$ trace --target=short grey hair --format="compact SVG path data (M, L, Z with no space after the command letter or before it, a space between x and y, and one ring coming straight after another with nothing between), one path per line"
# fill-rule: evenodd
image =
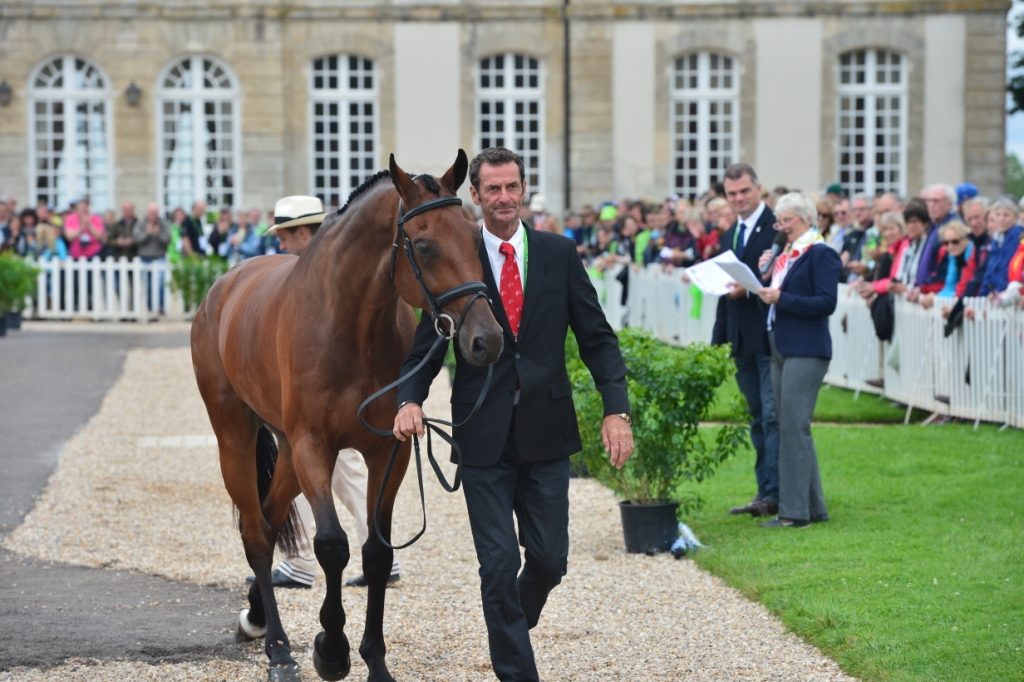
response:
M999 209L1005 209L1015 214L1018 212L1018 205L1010 196L1000 196L993 201L988 207L987 211L993 211Z
M975 206L980 206L983 211L988 209L989 205L989 201L986 197L978 196L964 201L961 207L961 211L965 213L968 208Z
M787 213L795 216L801 219L810 227L816 227L817 208L815 203L810 197L803 193L799 192L791 192L784 195L777 200L775 207L775 214Z
M936 184L929 187L929 191L941 190L952 206L957 206L957 197L955 189L951 185L945 184Z
M866 194L857 194L850 199L851 207L854 202L860 201L865 202L869 209L873 208L873 203L874 201L872 197Z

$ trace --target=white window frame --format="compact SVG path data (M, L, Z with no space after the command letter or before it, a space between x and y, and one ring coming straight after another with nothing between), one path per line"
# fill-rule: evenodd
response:
M115 202L114 189L115 170L112 95L109 77L95 62L75 54L64 54L48 58L34 68L28 81L27 126L28 134L28 193L30 205L35 205L39 197L36 181L39 174L37 164L39 160L36 148L38 143L36 108L37 102L61 103L63 107L63 146L59 173L54 174L62 179L56 187L47 188L47 201L56 210L63 210L71 199L83 196L89 197L93 210L104 211L113 207ZM76 123L77 107L82 104L93 105L99 103L102 107L102 116L105 135L101 148L105 155L106 167L103 171L87 173L89 177L102 178L106 190L99 192L89 187L94 182L81 183L81 174L76 171L81 157L79 133ZM75 86L75 63L79 59L86 67L94 69L102 83L101 87L83 88ZM64 83L59 87L36 87L36 81L43 69L59 61ZM50 129L44 132L52 134Z
M865 48L845 52L839 56L835 64L837 89L836 102L836 176L851 196L858 194L877 195L891 190L906 195L907 177L908 76L906 56L895 50L880 48ZM885 134L895 135L897 144L882 147L882 149L894 150L900 156L897 164L885 164L895 168L898 176L895 184L889 180L879 181L875 176L880 169L875 160L880 148L876 145L879 129L877 125L878 105L884 99L897 101L899 119L897 128L887 128ZM842 83L842 59L848 56L852 59L859 53L865 54L865 78L863 83ZM844 98L854 99L863 97L865 105L862 113L865 125L861 131L852 127L844 127ZM878 61L881 54L898 59L899 83L884 83L878 81ZM844 150L854 153L856 147L844 138L859 133L863 135L864 143L862 149L864 160L863 166L843 162ZM852 175L859 170L863 171L864 183L855 182Z
M340 208L355 189L378 170L376 166L380 141L380 133L378 91L379 78L375 61L359 54L340 53L317 56L310 63L309 91L310 95L309 116L309 193L322 199L326 210L330 211L335 204ZM362 105L371 104L372 147L368 155L372 162L370 168L362 167L355 171L351 169L352 157L350 148L353 138L350 129L353 120L349 109L350 105ZM317 104L328 105L335 104L338 108L338 151L332 155L329 149L319 152L315 151L318 138L316 130L317 121L316 108ZM350 67L350 59L356 59L369 63L368 72L372 80L370 88L351 88L349 80L352 74ZM339 176L338 188L317 187L317 174L329 177L333 171ZM316 70L317 61L332 59L338 59L338 68L336 72ZM337 87L332 88L327 84L319 88L315 86L318 72L326 77L332 75L337 76ZM316 169L317 159L323 157L326 167L322 170ZM330 162L336 158L338 166L336 170L330 168ZM357 153L362 161L367 154L364 149ZM324 138L330 140L331 134L325 131ZM357 73L362 77L366 72L361 68ZM362 122L366 118L361 114L357 119ZM361 140L366 137L361 131L358 135ZM322 121L329 122L329 117L325 116ZM353 181L352 174L358 177Z
M698 196L711 187L713 182L720 181L727 167L740 158L740 71L737 57L727 53L703 51L678 54L673 61L670 77L669 118L671 161L669 172L669 192L685 196ZM686 163L693 155L693 151L680 149L681 140L688 132L678 132L684 118L677 113L677 106L697 105L696 168L690 169ZM697 87L679 86L679 80L684 77L680 62L697 56ZM718 140L728 138L731 147L727 153L717 150L711 150L712 128L717 121L727 119L731 128L729 133L716 132L713 137ZM712 107L729 104L732 113L712 117ZM697 176L696 188L686 186L681 182L677 182L677 176ZM722 60L728 60L728 67L721 67L713 75L712 68L713 57ZM712 158L720 159L721 168L712 169ZM721 83L722 75L728 75L728 85ZM718 76L720 82L716 85L713 81L712 75ZM676 168L681 158L684 165L683 169Z
M188 212L191 203L200 198L212 209L231 208L242 205L243 183L241 137L241 95L238 78L232 69L223 61L213 56L202 54L194 54L176 58L161 70L155 88L157 168L156 179L156 195L161 204L169 203L165 194L166 156L164 148L166 116L164 110L165 103L186 101L191 104L192 130L192 197L182 207ZM211 201L210 191L207 187L205 105L209 103L221 104L226 102L231 105L232 124L230 129L232 172L232 201L228 202L218 199ZM164 86L172 69L189 59L193 85L187 88L172 88ZM203 63L207 60L219 68L230 83L230 87L204 87L204 72ZM179 206L178 201L171 205L164 206L164 210L170 211ZM221 196L225 194L224 187L218 186Z
M483 57L477 61L474 81L476 85L475 120L475 136L479 148L501 145L506 147L523 157L526 174L526 184L530 194L545 193L544 153L545 125L544 89L545 85L545 65L543 60L524 53L497 53ZM517 118L524 122L524 128L529 126L531 113L516 114L517 104L525 108L531 105L536 105L537 131L525 130L523 134L530 137L536 137L538 147L534 150L521 148L516 131ZM484 133L482 108L485 101L491 104L499 103L505 108L501 118L504 129L501 133L491 131ZM487 69L488 74L501 74L504 82L500 87L492 82L485 87L482 83L485 70L485 62L499 58L505 60L501 69ZM529 85L529 77L536 72L536 85ZM516 69L516 58L523 60L524 68ZM523 79L523 86L516 86L517 75ZM492 139L498 138L497 142L490 141L485 144L484 135Z

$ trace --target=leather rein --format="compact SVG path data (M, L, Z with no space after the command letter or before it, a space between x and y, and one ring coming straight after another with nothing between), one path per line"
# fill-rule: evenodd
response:
M357 417L364 427L377 436L395 438L392 430L375 427L368 422L363 414L370 404L407 381L421 370L442 346L456 337L471 306L481 297L491 305L487 295L487 285L480 281L471 281L460 284L435 296L426 285L421 268L416 260L412 243L403 226L412 218L433 209L448 206L462 206L462 199L452 196L433 199L405 212L399 198L396 238L392 246L390 276L394 280L397 259L400 245L406 256L411 269L427 302L437 336L430 348L414 368L369 396L357 408ZM442 427L454 428L463 426L477 413L485 398L491 382L494 365L489 365L482 390L469 414L458 424L437 418L423 417L427 446L427 458L445 492L455 492L460 487L462 475L462 461L461 452L453 436L445 432ZM396 461L400 443L396 438L383 476L374 507L374 531L378 539L391 550L407 548L415 542L426 532L426 516L422 458L419 437L414 434L413 440L422 518L421 528L411 539L401 545L393 545L385 538L380 526L380 520L384 493ZM431 436L434 432L450 446L456 469L451 482L447 480L434 455ZM442 305L465 296L470 297L457 320L443 310Z

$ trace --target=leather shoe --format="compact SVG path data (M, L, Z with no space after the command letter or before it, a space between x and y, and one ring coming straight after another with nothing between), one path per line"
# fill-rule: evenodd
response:
M272 572L272 585L276 588L288 588L311 589L313 584L307 584L293 579L278 569L276 567ZM248 576L246 579L246 584L251 584L256 581L254 576Z
M778 513L778 503L773 500L761 500L752 504L751 507L750 514L754 517L758 517L773 516Z
M728 512L732 515L739 515L752 513L752 509L760 502L760 499L755 497L745 505L732 507Z
M803 528L810 525L810 521L806 520L788 519L777 517L777 518L761 523L760 526L766 528Z
M827 513L812 517L810 520L811 523L819 523L828 522L830 519L829 515Z
M356 587L366 587L368 583L364 575L360 574L344 582L345 586ZM400 574L397 572L392 572L389 577L387 583L389 585L397 582L400 578Z

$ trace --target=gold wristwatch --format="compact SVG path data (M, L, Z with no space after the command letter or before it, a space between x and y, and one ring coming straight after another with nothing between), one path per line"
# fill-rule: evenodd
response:
M629 413L624 412L622 413L616 413L614 416L620 417L622 419L628 424L626 425L632 425L632 419Z

